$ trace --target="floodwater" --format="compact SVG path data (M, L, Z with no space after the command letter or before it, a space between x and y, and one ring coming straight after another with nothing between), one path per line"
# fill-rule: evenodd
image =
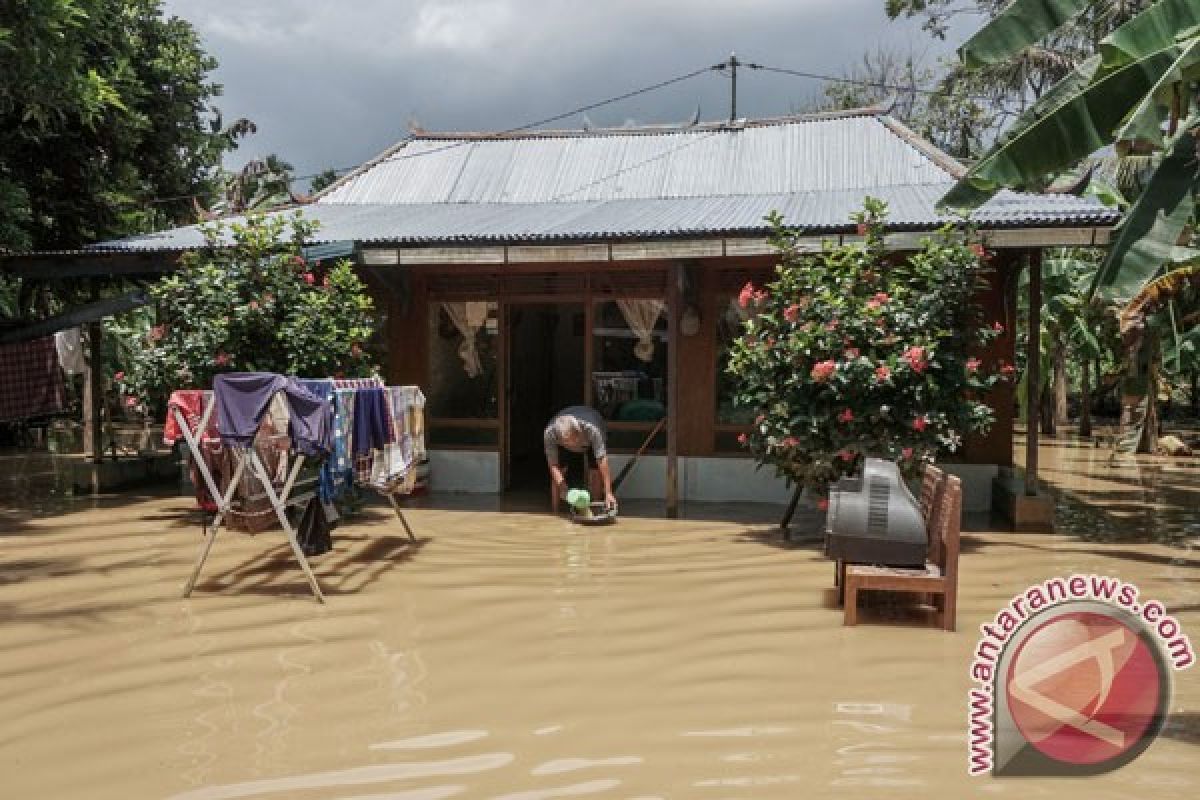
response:
M1101 778L1066 780L968 778L966 771L966 696L977 628L1023 587L1051 576L1083 571L1117 575L1164 602L1200 644L1200 557L1193 548L1200 514L1200 463L1148 458L1108 467L1106 450L1052 443L1043 450L1047 479L1066 493L1064 529L1058 535L1003 534L973 520L961 560L959 633L944 633L921 611L883 604L864 611L860 626L845 629L831 592L832 567L813 546L786 546L771 529L779 509L697 507L686 520L663 520L654 505L624 504L618 525L588 529L518 506L499 514L493 501L436 498L406 512L421 542L412 547L386 507L375 507L335 533L335 551L312 561L330 602L316 605L280 534L221 534L192 598L178 596L202 538L188 499L161 495L82 500L0 496L0 795L15 798L89 798L430 800L436 798L660 798L936 797L1195 798L1200 787L1200 668L1179 674L1164 734L1136 761ZM1104 500L1115 491L1114 512L1076 509Z

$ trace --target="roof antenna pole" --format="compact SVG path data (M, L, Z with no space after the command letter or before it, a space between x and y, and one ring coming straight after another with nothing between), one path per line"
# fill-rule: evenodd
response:
M731 100L730 123L733 123L737 118L737 68L741 62L737 61L736 52L732 52L728 63L731 70Z

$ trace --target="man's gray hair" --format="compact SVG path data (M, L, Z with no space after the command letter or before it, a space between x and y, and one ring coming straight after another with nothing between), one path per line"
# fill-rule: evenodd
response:
M554 422L554 429L556 436L560 441L573 440L582 435L582 430L577 421L574 417L564 415L556 418Z

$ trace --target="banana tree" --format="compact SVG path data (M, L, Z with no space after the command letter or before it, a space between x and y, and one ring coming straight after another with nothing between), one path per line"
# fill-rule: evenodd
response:
M1194 215L1200 182L1197 136L1200 126L1194 82L1200 77L1200 3L1195 0L1159 0L1105 37L1094 54L1031 106L940 202L947 208L975 208L1004 187L1040 191L1058 175L1113 144L1119 153L1154 153L1155 171L1126 216L1092 287L1115 289L1127 296L1137 291L1145 281L1194 253L1180 244ZM960 48L965 65L979 67L999 63L1033 45L1093 4L1096 0L1016 0Z

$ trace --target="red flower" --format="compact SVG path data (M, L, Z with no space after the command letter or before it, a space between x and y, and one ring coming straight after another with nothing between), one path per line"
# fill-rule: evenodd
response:
M844 354L846 359L851 360L857 359L860 355L860 351L856 348L847 348Z
M972 357L967 360L966 364L966 368L969 373L973 373L977 372L982 363L980 359Z
M129 408L133 408L137 405L137 401L136 397L132 396L125 396L125 405Z
M744 445L748 440L748 436L744 433L740 433L737 438L738 443Z
M303 275L303 279L307 285L313 285L315 281L315 276L310 272L305 272Z
M890 368L885 365L881 365L876 368L875 373L876 379L882 383L890 379Z
M879 292L874 295L873 299L877 301L882 304L889 301L890 297L887 293L883 292Z
M881 302L875 299L871 299L866 302L866 308L873 311L878 309L882 306Z
M222 367L228 365L231 357L223 351L218 351L214 358L214 364Z
M160 341L165 335L165 325L156 325L151 328L148 337L151 342Z
M768 299L769 295L767 291L763 290L760 290L753 293L753 301L755 305L760 305Z
M1007 377L1012 376L1015 372L1015 367L1011 364L1005 364L1000 367L1000 372L1003 376Z
M810 374L813 380L824 383L833 376L837 369L837 364L832 359L816 363L812 369Z
M903 356L913 370L920 374L927 368L928 364L925 352L925 348L918 346L912 346L905 350Z
M912 422L912 428L918 432L923 432L926 428L928 423L926 418L924 416L915 418Z
M913 456L913 448L909 447L905 447L902 451L902 456L904 460L910 460Z
M825 511L829 508L829 500L826 498L822 498L817 501L817 506L818 510Z
M851 409L846 408L837 417L838 421L842 423L851 423L854 419L854 415Z
M798 304L791 304L784 312L785 319L790 323L794 323L798 321L801 308Z
M845 448L838 452L838 457L842 460L848 462L852 462L856 456L854 452Z
M126 374L122 371L118 371L113 376L114 380L118 382L123 382Z
M858 223L856 227L857 235L862 236L866 236L869 230L869 226L865 223Z
M1005 331L1005 327L998 321L995 321L992 326L992 330L998 333L1002 333Z
M754 293L754 287L751 282L747 282L740 291L738 297L738 305L742 308L747 308L752 300Z
M794 448L799 445L799 441L796 437L790 436L784 439L781 443L783 447L790 448Z

